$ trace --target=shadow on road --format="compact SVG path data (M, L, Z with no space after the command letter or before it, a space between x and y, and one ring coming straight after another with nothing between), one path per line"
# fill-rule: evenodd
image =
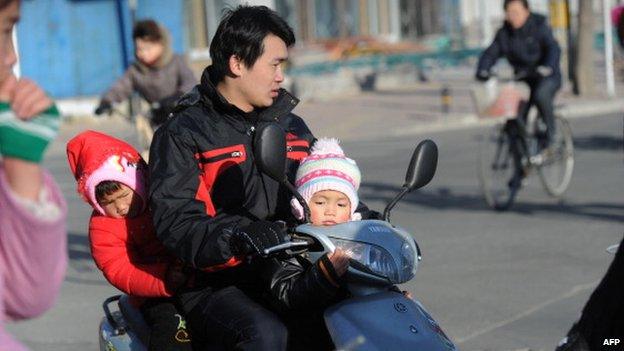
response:
M70 260L66 278L64 279L68 282L91 285L106 286L109 284L104 280L92 259L88 238L85 234L73 233L71 231L68 235L68 255Z
M597 202L575 203L560 202L556 203L534 203L519 201L507 212L529 215L536 213L550 213L562 216L579 217L600 220L619 222L624 221L624 203L607 203ZM440 187L436 189L421 190L404 196L403 203L441 210L456 209L475 211L486 211L496 213L488 207L480 195L458 193L447 187ZM400 187L381 183L374 183L368 182L361 185L361 198L365 201L377 201L387 203L398 193Z
M70 260L74 261L78 261L83 260L91 261L91 255L88 238L85 234L70 233L68 235L68 252Z
M574 148L584 150L605 151L615 151L622 152L624 145L622 138L618 136L608 135L590 135L592 136L576 137L574 139Z

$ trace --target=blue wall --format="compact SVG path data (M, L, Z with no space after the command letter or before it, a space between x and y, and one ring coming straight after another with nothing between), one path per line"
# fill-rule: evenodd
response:
M101 95L124 71L122 43L116 0L38 0L22 2L22 15L17 31L21 70L23 76L34 79L49 93L55 98L88 95ZM141 19L151 17L163 24L171 33L175 52L184 52L184 10L182 0L139 0L136 18ZM122 0L123 21L125 25L124 36L127 43L128 60L133 60L133 47L131 37L131 23L127 0Z

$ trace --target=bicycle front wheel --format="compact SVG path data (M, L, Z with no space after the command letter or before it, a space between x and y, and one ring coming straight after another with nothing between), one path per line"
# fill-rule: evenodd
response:
M556 132L549 148L543 153L544 157L542 163L538 168L538 172L543 186L547 193L554 197L561 197L568 187L572 176L574 165L573 142L571 129L568 122L560 117L555 117Z
M489 206L497 210L506 210L512 205L521 183L521 173L516 167L515 155L513 149L513 140L505 128L505 124L500 124L495 126L483 135L479 150L478 171L480 187L486 201Z

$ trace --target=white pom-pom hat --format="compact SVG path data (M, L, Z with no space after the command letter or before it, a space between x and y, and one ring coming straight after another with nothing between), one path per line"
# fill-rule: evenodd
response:
M360 200L357 193L361 180L361 173L355 161L346 157L343 150L340 146L338 140L333 138L320 138L315 143L311 151L310 155L302 159L296 175L295 185L307 204L314 194L320 191L328 190L332 190L340 192L346 195L350 201L351 213L351 220L359 220L359 214L354 214ZM291 202L293 214L300 220L304 218L304 212L302 207L294 197Z

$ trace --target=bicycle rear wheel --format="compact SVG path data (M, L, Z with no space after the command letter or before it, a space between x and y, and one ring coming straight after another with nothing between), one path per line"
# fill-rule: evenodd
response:
M573 145L572 133L568 122L560 117L555 117L556 131L555 135L547 152L543 152L544 158L541 164L538 168L538 172L543 186L547 193L554 197L560 197L567 189L571 180L574 166Z
M506 124L500 124L495 126L483 135L479 149L478 172L480 186L487 204L494 209L499 210L506 210L512 205L521 183L521 173L516 166L516 156L513 151L512 138L506 130Z

